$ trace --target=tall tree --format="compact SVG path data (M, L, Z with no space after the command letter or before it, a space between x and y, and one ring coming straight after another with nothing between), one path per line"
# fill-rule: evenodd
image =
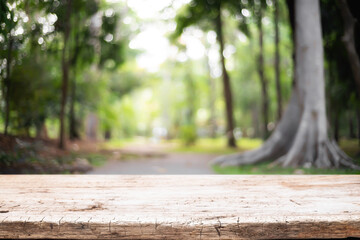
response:
M274 1L274 22L275 42L275 63L274 61L275 73L276 92L277 98L277 120L280 121L282 113L282 97L280 79L280 65L279 42L279 3L278 1Z
M260 148L240 154L237 154L221 157L215 160L215 164L226 165L232 165L251 164L265 160L276 159L277 163L283 166L304 166L308 167L313 166L320 168L338 167L341 165L356 169L360 169L337 145L333 140L328 138L325 103L323 51L321 30L319 1L309 0L296 0L295 5L295 56L296 60L295 73L296 83L294 84L292 96L289 105L277 127L271 136Z
M8 130L10 115L10 101L9 94L11 90L11 68L13 64L14 44L14 30L18 22L14 20L14 9L10 9L6 1L4 2L2 1L0 5L1 12L0 15L1 24L0 29L0 33L3 37L5 41L5 45L1 47L3 52L1 57L5 59L6 65L5 74L6 75L2 74L3 81L2 82L2 93L4 100L4 134L6 135L8 134Z
M61 62L62 68L62 77L61 96L60 115L59 120L60 118L59 141L59 148L64 149L66 148L65 137L65 111L68 94L69 71L70 60L69 57L69 39L71 28L72 0L64 0L65 9L65 17L63 20L63 39L62 58Z
M344 25L344 33L343 40L348 56L350 65L353 73L354 79L357 85L357 89L359 96L360 94L360 61L359 56L356 50L355 43L355 39L354 35L355 25L356 19L353 17L346 0L341 0L339 1L338 1Z
M12 53L13 49L13 45L14 41L12 35L11 37L11 32L8 33L7 42L7 48L6 69L6 76L4 79L4 84L3 82L4 87L5 105L5 123L4 134L6 135L8 134L8 130L10 114L10 101L9 94L11 90L11 66L13 59Z
M180 14L176 17L177 27L174 34L176 37L181 35L184 29L191 25L199 25L206 29L214 29L217 35L217 40L219 45L219 49L222 71L222 75L226 113L227 130L226 134L227 138L227 145L230 147L236 147L236 143L233 131L234 129L233 104L231 88L231 83L229 75L226 68L225 62L225 58L223 54L224 49L223 22L221 12L223 4L230 2L218 0L214 1L198 0L194 0L188 4L183 14Z
M207 50L206 53L206 68L208 72L209 92L209 103L210 115L209 119L210 131L210 137L215 138L216 136L216 131L217 127L216 118L215 106L216 98L216 84L215 80L212 76L211 73L211 69L209 55L209 51ZM207 49L210 47L207 44Z
M45 119L51 115L53 116L57 110L53 105L58 91L54 77L58 71L58 66L53 66L54 61L51 46L56 45L55 40L51 43L50 39L56 39L54 25L54 15L48 13L46 9L50 6L50 2L8 1L0 4L1 11L0 20L6 24L1 24L0 31L0 41L5 43L0 46L0 61L2 66L0 72L6 84L2 84L4 113L5 132L8 133L11 126L12 134L30 134L29 128L36 127L36 136L45 136ZM44 21L36 21L41 17Z
M222 70L223 89L226 107L227 132L226 132L228 143L227 143L229 147L236 147L236 143L233 131L234 129L233 105L232 94L231 89L230 78L226 68L225 61L224 52L224 48L223 23L221 13L221 1L219 1L218 7L217 11L218 13L215 20L216 28L217 39L220 47L220 54Z
M360 147L360 112L359 107L356 111L357 119L357 128L358 126L357 130L358 140L358 144Z
M264 60L263 27L262 21L263 17L263 8L265 3L261 0L258 4L256 11L257 15L256 20L258 30L259 38L259 43L258 64L258 68L259 78L261 86L262 98L262 109L263 131L263 138L265 139L267 138L269 134L268 129L268 118L269 112L268 114L269 108L268 86L268 82L265 76L264 71Z
M88 26L93 16L99 9L97 2L94 0L83 1L85 0L74 0L73 11L77 13L74 14L72 19L73 25L70 36L69 71L71 72L70 85L69 107L70 107L68 116L69 118L69 139L74 140L80 138L78 119L77 119L75 111L75 105L77 93L77 73L82 70L90 64L94 62L95 48L93 43L95 38L96 31L91 31Z
M346 49L343 40L343 35L344 29L342 17L340 13L339 4L333 4L333 1L321 1L321 18L323 25L323 39L326 64L325 69L328 74L326 74L328 81L326 81L327 104L329 111L328 116L333 124L332 131L336 140L341 139L341 132L344 132L344 127L341 123L347 123L348 128L350 135L354 135L352 130L355 126L353 113L356 111L359 100L359 96L354 78Z

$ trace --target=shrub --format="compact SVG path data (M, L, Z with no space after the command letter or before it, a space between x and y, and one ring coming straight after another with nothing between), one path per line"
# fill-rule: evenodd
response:
M196 127L193 125L185 125L180 128L180 137L184 144L188 146L189 145L191 145L195 143L197 139Z

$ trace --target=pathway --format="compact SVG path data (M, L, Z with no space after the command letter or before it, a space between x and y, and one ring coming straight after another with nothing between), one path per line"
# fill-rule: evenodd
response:
M110 160L104 165L95 169L87 174L214 174L209 163L212 160L217 156L209 154L185 153L166 153L158 149L152 147L136 146L131 146L121 150L129 153L133 153L141 156L137 158L129 160Z
M174 153L170 153L163 156L147 158L142 158L131 160L111 160L107 162L104 166L97 168L88 173L90 174L212 174L214 173L209 165L209 161L210 161L215 157L212 155L196 154Z

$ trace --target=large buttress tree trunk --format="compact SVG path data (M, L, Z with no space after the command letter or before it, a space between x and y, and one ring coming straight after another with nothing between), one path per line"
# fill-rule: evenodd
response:
M344 166L359 169L346 154L341 151L335 142L328 138L325 102L323 60L323 52L321 31L319 2L314 0L296 0L295 5L296 57L295 75L296 81L288 107L272 136L258 149L239 154L230 155L221 157L215 160L215 164L224 165L234 165L251 164L262 161L269 160L274 160L283 166L312 166L320 168L326 168Z
M225 59L223 54L224 50L224 44L222 24L221 13L221 7L219 4L218 14L215 21L216 25L217 40L218 40L220 47L220 54L222 70L222 74L224 91L224 95L226 107L227 132L226 134L227 136L227 145L230 147L236 147L236 143L235 138L233 133L234 127L233 109L232 96L230 82L230 78L226 69L225 63Z

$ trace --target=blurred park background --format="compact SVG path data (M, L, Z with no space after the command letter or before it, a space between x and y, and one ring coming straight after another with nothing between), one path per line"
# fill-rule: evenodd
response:
M282 117L289 102L294 81L294 1L277 0L153 0L0 0L0 74L1 84L0 107L0 173L136 173L140 174L233 173L251 174L256 173L288 174L325 173L360 173L359 170L336 167L321 169L306 166L282 167L271 163L271 159L250 165L226 167L210 166L209 162L218 156L257 148L271 135ZM320 0L320 9L324 58L325 93L328 134L355 163L360 163L360 94L343 39L345 27L341 10L343 1ZM350 0L346 2L354 19L360 19L359 3ZM360 28L358 20L354 26L356 51L360 52Z

